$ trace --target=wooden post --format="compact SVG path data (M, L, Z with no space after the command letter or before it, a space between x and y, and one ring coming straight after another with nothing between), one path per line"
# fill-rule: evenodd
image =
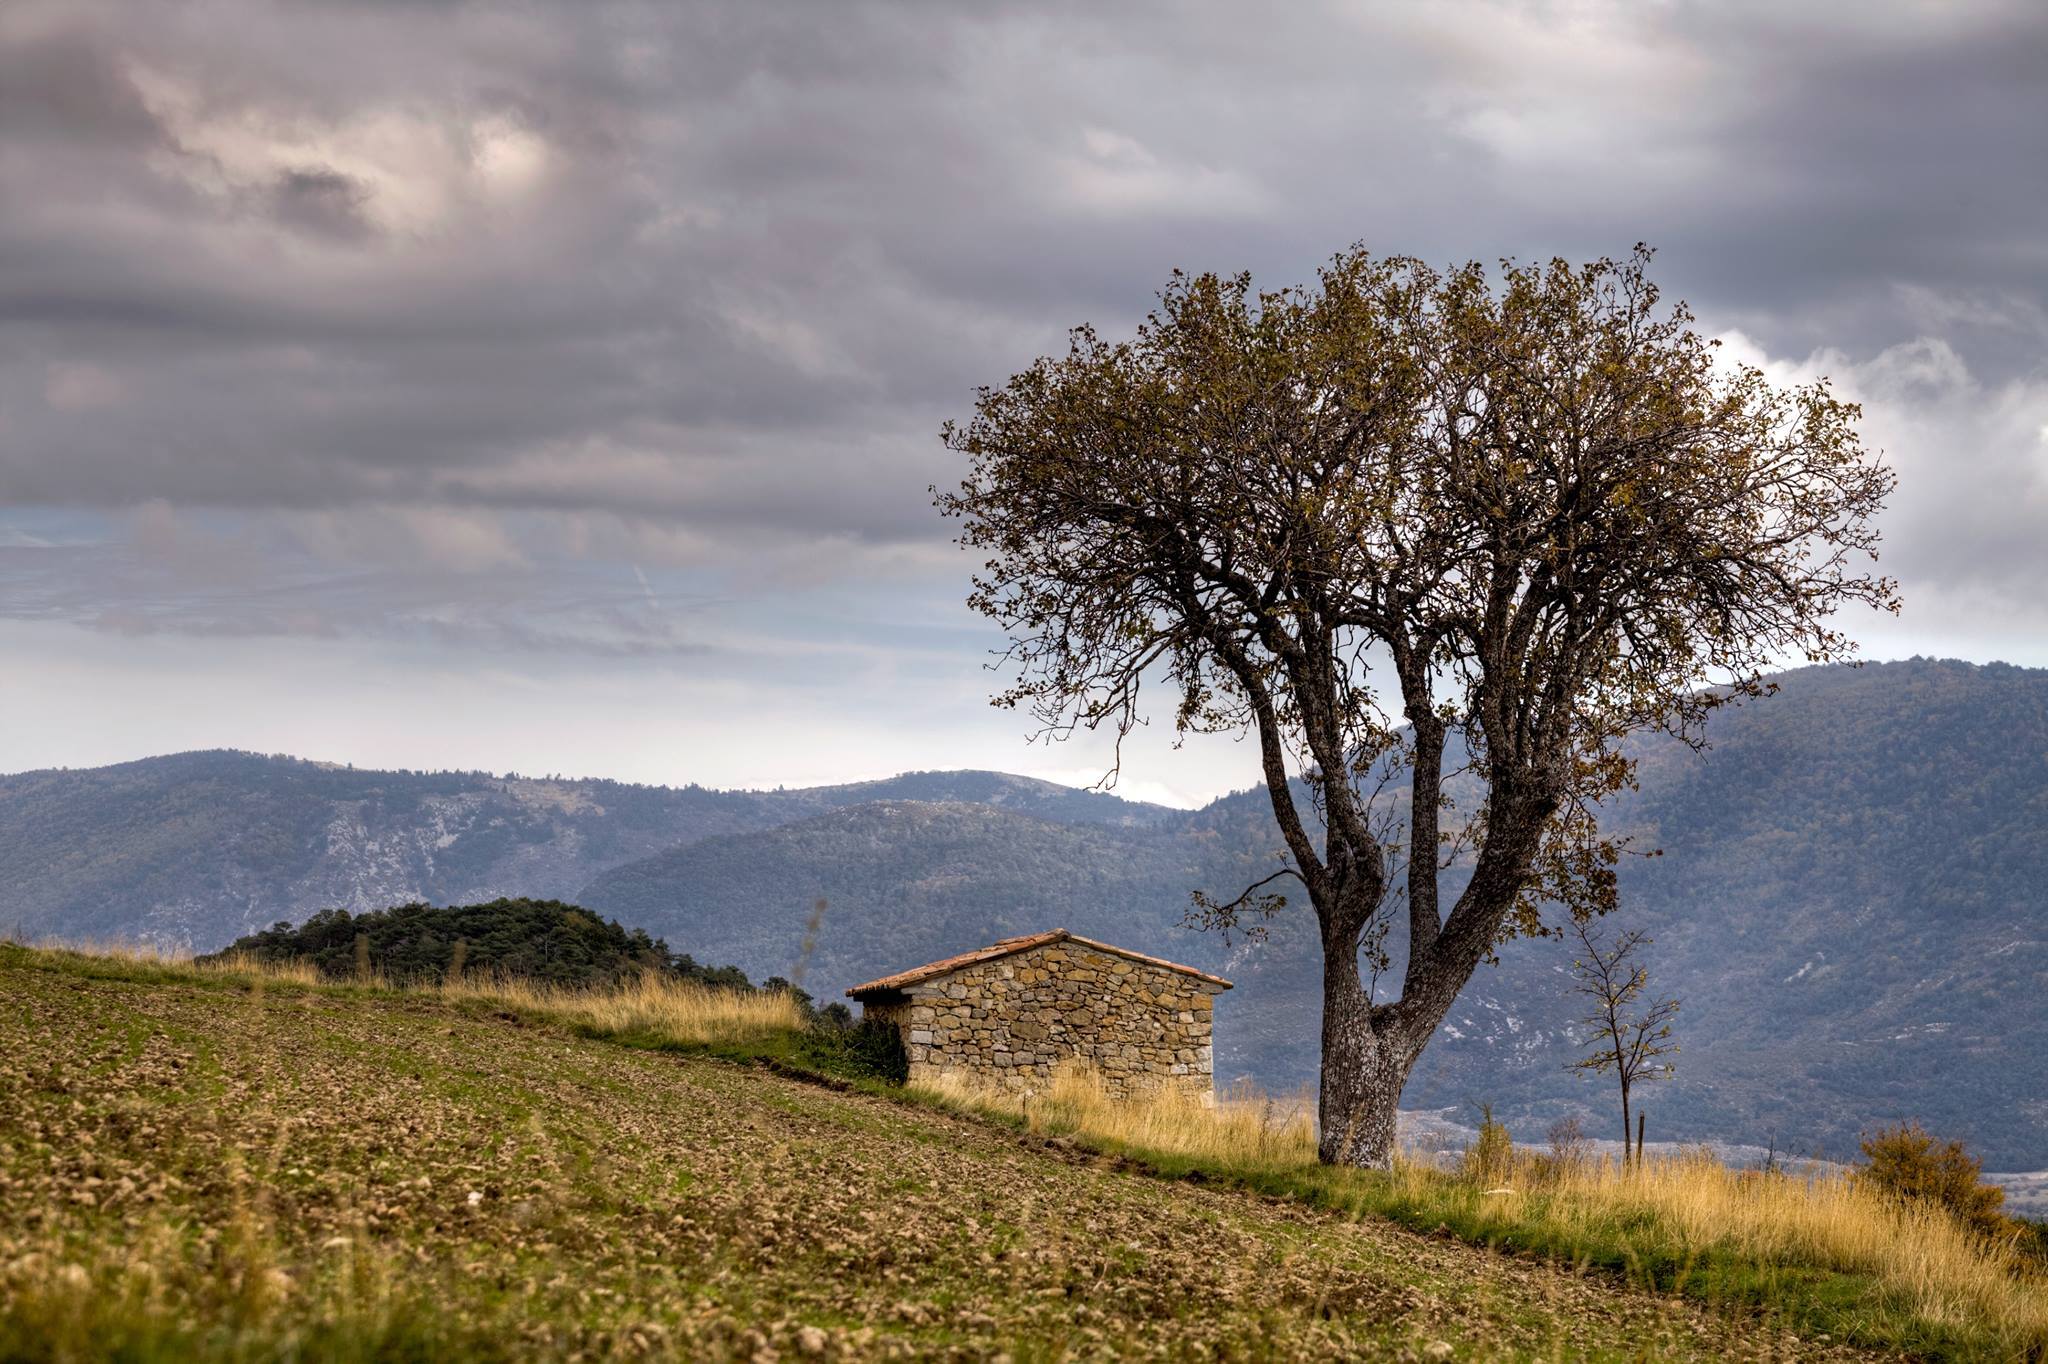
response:
M1637 1116L1637 1125L1635 1159L1636 1167L1641 1168L1643 1158L1644 1134L1646 1119L1646 1113L1639 1110Z

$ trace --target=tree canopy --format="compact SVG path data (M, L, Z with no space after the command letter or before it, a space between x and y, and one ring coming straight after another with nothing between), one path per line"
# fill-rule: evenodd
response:
M1323 1139L1326 1159L1385 1163L1400 1085L1457 992L1504 933L1541 931L1545 900L1583 916L1612 907L1618 845L1598 831L1597 802L1631 781L1623 737L1650 728L1697 742L1704 714L1729 698L1760 694L1769 668L1851 654L1833 616L1850 603L1895 607L1893 584L1865 570L1892 475L1857 439L1858 410L1821 383L1785 386L1719 355L1683 305L1662 308L1643 247L1627 259L1434 269L1412 258L1376 258L1360 247L1334 257L1314 287L1255 292L1249 276L1175 275L1131 341L1077 328L1067 349L978 394L974 416L943 435L970 462L965 482L935 499L983 561L969 601L1007 630L1014 681L996 702L1029 710L1049 734L1106 727L1120 739L1145 718L1144 688L1163 682L1182 733L1252 732L1290 864L1315 909L1324 938ZM1404 903L1409 934L1399 997L1379 1003L1360 981L1360 958L1379 973L1382 914ZM1229 927L1284 907L1269 878L1239 896L1197 898L1202 918ZM1463 885L1446 909L1439 887L1455 864ZM1312 810L1298 808L1287 779L1305 776ZM1405 776L1406 803L1382 798Z
M340 908L318 912L296 927L286 921L239 939L217 956L242 954L265 960L306 960L327 976L344 979L359 968L359 951L368 959L361 963L396 981L442 978L459 959L461 969L572 986L602 985L650 970L711 986L746 991L754 988L740 968L700 966L690 955L672 953L663 940L560 901L516 898L471 905L440 907L415 902L354 915Z

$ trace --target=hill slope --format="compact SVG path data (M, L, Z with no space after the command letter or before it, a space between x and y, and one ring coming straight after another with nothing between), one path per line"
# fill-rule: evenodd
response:
M1849 1352L1461 1244L1069 1159L1004 1130L701 1060L627 1049L416 997L138 977L0 947L0 1051L0 1357L522 1357L791 1358L1230 1358L1431 1357L1439 1340L1464 1358L1848 1358Z
M468 773L377 772L282 757L212 750L99 768L0 775L0 930L77 940L108 937L211 950L255 929L333 907L357 912L402 903L565 897L610 867L709 836L768 828L850 803L903 797L975 801L1056 820L1135 827L1172 815L1165 809L996 772L919 773L847 786L764 792L652 787L598 780L558 781Z
M833 993L887 969L928 959L939 944L975 945L1056 925L1121 941L1173 942L1184 955L1215 957L1222 944L1177 928L1189 886L1200 884L1205 871L1195 846L1176 828L1064 825L979 804L884 801L858 805L763 831L709 838L612 870L578 893L580 902L637 925L673 925L695 952L696 935L718 942L727 959L776 963L774 973L798 972ZM816 900L827 900L808 960L802 948Z

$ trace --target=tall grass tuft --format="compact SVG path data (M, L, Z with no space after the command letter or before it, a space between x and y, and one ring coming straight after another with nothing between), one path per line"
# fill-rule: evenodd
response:
M1278 1101L1249 1088L1231 1091L1210 1104L1180 1087L1167 1087L1137 1099L1115 1096L1094 1068L1072 1063L1057 1067L1048 1090L1027 1096L978 1084L955 1071L937 1082L923 1081L913 1087L951 1106L997 1111L1022 1120L1034 1132L1074 1136L1116 1148L1222 1164L1290 1167L1315 1162L1315 1128L1306 1103Z
M561 987L524 979L482 976L475 972L443 983L435 992L447 998L474 1000L559 1020L590 1036L659 1044L696 1045L752 1042L803 1029L807 1024L796 996L785 990L743 991L705 986L649 972L606 986L591 988Z
M1841 1172L1774 1173L1732 1170L1704 1152L1645 1161L1639 1169L1623 1170L1608 1162L1583 1163L1554 1172L1550 1182L1496 1215L1544 1224L1564 1243L1613 1240L1629 1227L1645 1228L1638 1238L1661 1237L1670 1258L1711 1253L1761 1266L1818 1268L1871 1276L1895 1308L1942 1332L1987 1333L2024 1359L2048 1356L2048 1285L2022 1260L2012 1239L1987 1239L1938 1207L1891 1198Z

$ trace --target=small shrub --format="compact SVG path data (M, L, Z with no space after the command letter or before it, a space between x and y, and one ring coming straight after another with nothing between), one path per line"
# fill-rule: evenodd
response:
M1570 1115L1554 1121L1547 1133L1552 1164L1560 1172L1574 1171L1586 1162L1590 1152L1590 1141L1580 1116Z
M808 1020L814 1013L814 999L810 993L791 981L781 976L771 976L764 981L760 987L764 992L786 994L793 1000L799 1013Z
M2016 1217L2011 1219L2014 1256L2036 1276L2048 1276L2048 1222Z
M1857 1181L1883 1194L1911 1202L1926 1203L1944 1208L1971 1230L1994 1238L2012 1233L2012 1223L2000 1212L2005 1191L1981 1181L1981 1162L1967 1153L1961 1141L1940 1142L1915 1121L1885 1128L1860 1144L1869 1163L1856 1172Z
M833 1074L900 1085L908 1081L908 1058L897 1028L874 1020L863 1019L857 1026L843 1027L811 1025L804 1031L798 1050L799 1058L806 1063Z
M1477 1138L1464 1155L1464 1172L1466 1177L1485 1187L1494 1187L1506 1183L1512 1175L1514 1160L1513 1143L1507 1128L1492 1117L1490 1104L1482 1105L1482 1121Z

